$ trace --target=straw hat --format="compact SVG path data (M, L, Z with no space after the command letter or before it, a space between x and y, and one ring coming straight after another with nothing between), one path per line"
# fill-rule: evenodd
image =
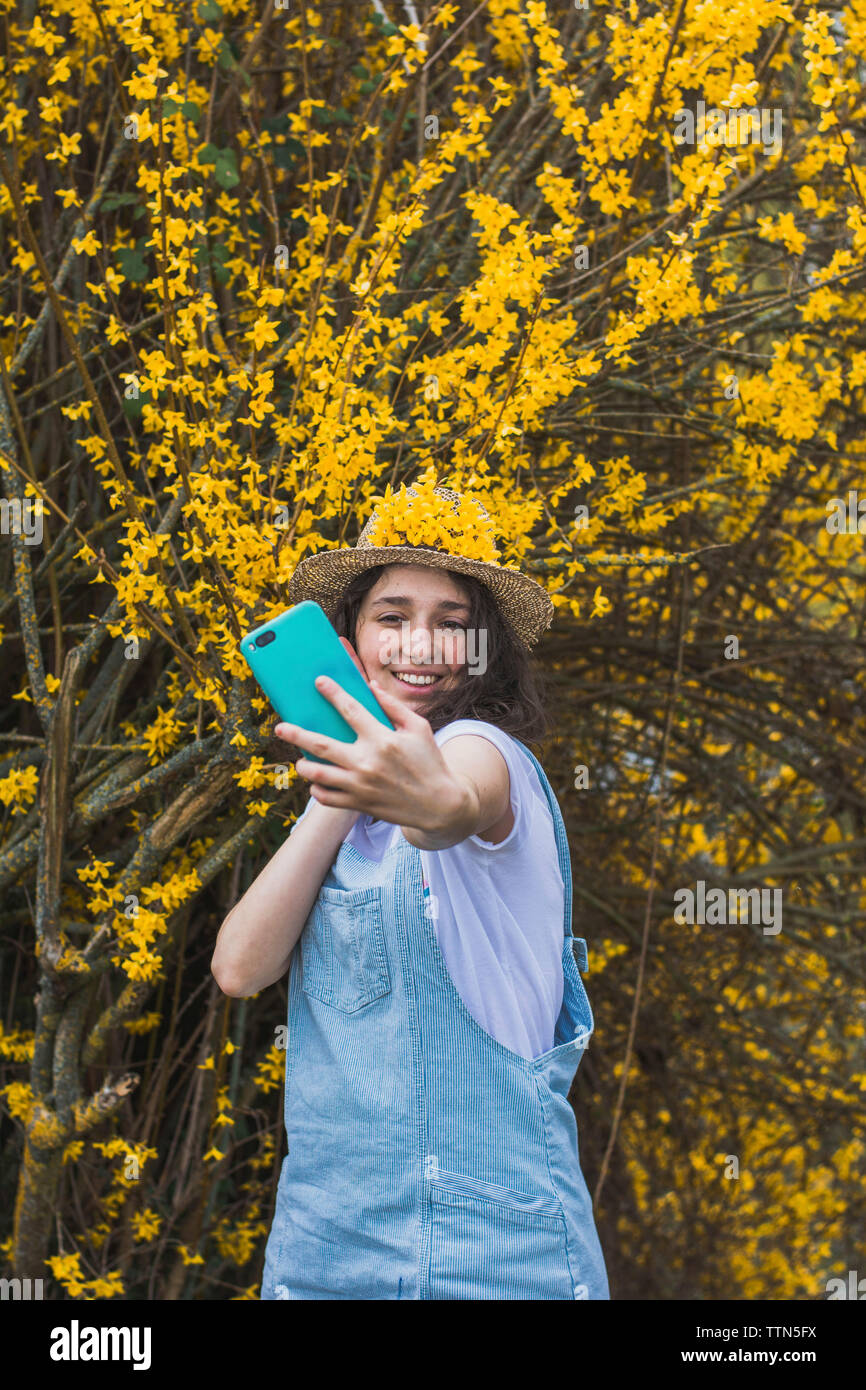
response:
M318 552L301 561L288 584L291 603L316 600L332 620L341 594L353 576L375 565L418 564L472 576L489 588L506 620L524 646L532 646L551 623L555 611L549 595L541 585L518 570L493 562L499 553L494 540L492 519L480 503L451 489L434 484L430 468L414 485L392 492L390 486L362 530L355 547Z

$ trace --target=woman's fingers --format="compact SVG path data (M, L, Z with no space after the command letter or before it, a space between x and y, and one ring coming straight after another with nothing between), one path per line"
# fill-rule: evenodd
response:
M419 755L427 749L415 749L411 737L406 747L400 745L404 757L395 759L394 735L332 678L318 677L315 685L359 736L350 744L282 721L274 728L277 735L302 749L304 755L295 764L298 774L310 783L310 795L327 806L374 812L375 808L405 797L406 759L412 750ZM432 736L427 722L390 693L375 685L375 693L396 729L403 731L403 738L423 731L432 744Z
M411 726L412 721L423 718L412 710L391 692L385 691L377 681L373 680L369 684L382 708L396 728Z
M285 722L281 722L274 727L274 735L301 748L307 753L311 753L343 768L352 767L352 760L346 751L354 746Z
M332 789L347 790L346 781L347 774L345 770L338 767L334 767L305 758L301 758L294 764L299 775L316 785L327 787Z
M353 697L331 678L326 676L318 676L315 683L318 690L338 711L354 731L359 735L374 735L383 728L380 722Z
M354 810L358 809L351 797L345 793L313 784L311 788L311 796L321 804L341 809Z

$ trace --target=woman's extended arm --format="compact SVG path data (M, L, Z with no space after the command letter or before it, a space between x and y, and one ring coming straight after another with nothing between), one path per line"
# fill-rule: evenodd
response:
M360 813L316 803L264 868L221 925L210 969L221 990L231 997L246 997L277 981L286 972L292 952L339 847Z
M497 842L506 837L512 823L507 765L501 753L488 740L472 735L456 737L440 751L428 722L374 684L374 691L396 727L390 732L330 678L319 678L317 685L359 735L351 745L286 724L277 725L277 735L331 761L321 764L302 757L296 765L299 773L312 782L311 796L316 803L222 923L210 969L225 994L242 997L258 992L281 977L337 850L361 811L400 826L406 839L420 849L445 849L476 833Z

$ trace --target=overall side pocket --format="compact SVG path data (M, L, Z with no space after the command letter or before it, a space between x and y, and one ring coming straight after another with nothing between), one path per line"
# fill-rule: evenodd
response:
M573 1300L574 1293L568 1259L566 1223L556 1196L515 1191L485 1180L438 1168L438 1162L429 1157L425 1164L430 1203L430 1297L446 1300Z

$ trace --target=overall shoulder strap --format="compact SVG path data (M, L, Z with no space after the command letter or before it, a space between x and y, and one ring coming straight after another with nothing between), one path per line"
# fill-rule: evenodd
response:
M527 746L515 738L514 740L532 762L544 791L553 818L559 863L564 885L564 937L571 937L572 897L572 880L571 865L566 831L561 811L548 779L539 761ZM586 943L582 938L575 938L575 943L578 947L578 963L582 971L586 969L587 962Z

